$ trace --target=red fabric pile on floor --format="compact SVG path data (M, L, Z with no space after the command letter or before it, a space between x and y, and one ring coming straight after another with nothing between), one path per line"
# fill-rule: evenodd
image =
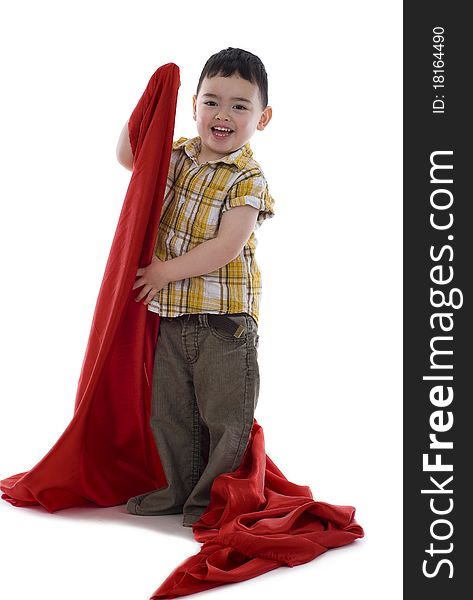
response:
M146 266L151 262L158 229L171 153L179 80L179 67L170 63L157 68L129 119L129 133L134 156L134 166L100 288L78 386L73 418L61 437L39 463L30 470L0 481L3 499L16 506L42 505L49 512L91 503L103 507L125 504L130 497L167 485L149 424L153 362L160 318L141 303L135 303L136 290L132 290L138 268ZM247 449L241 465L235 472L219 475L212 484L210 505L193 528L195 539L203 543L200 552L175 569L151 597L157 599L183 596L227 583L245 580L284 565L291 567L311 560L328 549L349 543L363 536L363 529L354 521L354 507L332 505L314 500L309 488L289 482L266 454L262 427L255 420Z

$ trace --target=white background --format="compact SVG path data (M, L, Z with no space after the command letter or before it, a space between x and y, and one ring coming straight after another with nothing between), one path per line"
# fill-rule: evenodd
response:
M273 119L264 132L256 132L250 144L267 177L278 214L259 229L257 258L263 273L259 358L261 386L256 418L264 429L267 453L290 481L310 487L316 499L355 507L367 537L291 570L284 567L251 580L201 593L198 598L287 598L390 600L402 598L401 375L401 120L402 3L398 2L352 1L324 2L190 2L162 3L143 0L106 2L28 1L3 5L0 41L1 71L1 280L0 479L30 469L48 452L72 418L76 390L98 291L130 176L114 157L118 136L153 72L161 65L173 61L181 70L175 137L196 135L191 101L203 65L210 55L228 46L244 48L260 56L267 67ZM40 508L17 508L0 501L2 596L14 600L38 599L145 600L181 561L200 550L190 528L181 527L181 515L144 518L126 514L125 507L72 509L51 514Z

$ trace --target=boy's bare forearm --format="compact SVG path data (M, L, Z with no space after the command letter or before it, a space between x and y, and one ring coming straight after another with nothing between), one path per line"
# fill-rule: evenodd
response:
M164 262L163 264L166 270L166 277L170 282L210 273L229 263L235 258L237 254L231 251L222 239L217 237L206 241L196 246L188 252L173 259Z
M116 152L117 159L120 164L129 170L133 171L133 155L129 138L128 121L127 121L121 131L117 145Z

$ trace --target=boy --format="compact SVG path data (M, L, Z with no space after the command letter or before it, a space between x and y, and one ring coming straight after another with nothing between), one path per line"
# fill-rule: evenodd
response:
M206 510L213 481L220 474L233 471L240 465L251 433L259 390L259 372L257 360L259 307L261 294L261 274L255 259L256 240L253 231L274 214L274 202L259 164L254 160L248 142L256 129L262 131L272 118L272 109L268 105L267 74L258 56L237 48L228 48L212 56L204 66L193 100L193 110L199 136L191 139L181 138L174 143L153 261L147 267L139 269L133 289L142 288L136 298L161 316L154 362L151 427L169 486L128 499L127 509L131 514L152 515L183 513L183 526L192 526ZM117 157L120 163L131 170L134 166L126 123L117 145Z

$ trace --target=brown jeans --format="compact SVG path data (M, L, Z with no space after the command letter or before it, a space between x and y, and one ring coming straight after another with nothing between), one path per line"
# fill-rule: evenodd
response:
M256 321L248 313L234 313L226 316L241 327L236 337L229 328L223 328L210 313L183 315L179 317L161 317L154 362L151 426L168 485L130 499L126 509L133 514L154 515L183 513L183 526L191 526L204 513L210 500L210 489L215 478L220 474L236 470L240 465L249 440L258 399L260 382L257 356L258 338Z

